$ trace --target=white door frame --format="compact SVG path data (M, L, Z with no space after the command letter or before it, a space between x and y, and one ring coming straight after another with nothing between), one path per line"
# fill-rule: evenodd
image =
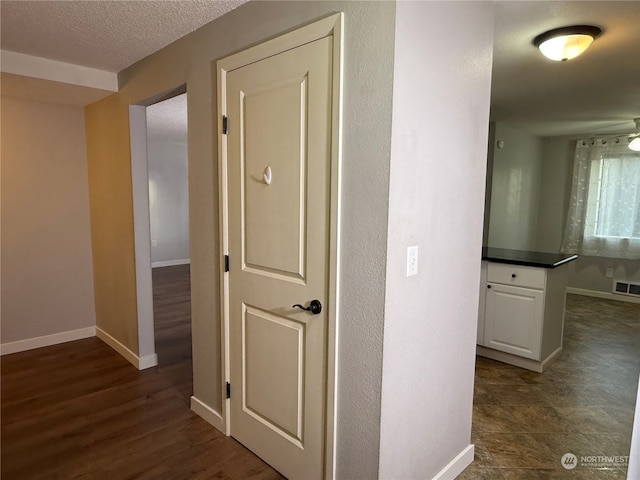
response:
M337 13L278 37L218 61L217 66L218 159L220 222L220 262L221 306L222 376L223 382L230 382L229 333L229 281L224 266L224 256L228 254L228 199L227 176L227 138L222 132L222 116L227 114L226 93L226 80L227 72L328 36L333 36L331 153L330 166L330 211L328 320L327 341L325 463L325 478L333 478L335 470L335 452L336 386L337 374L338 306L340 199L340 184L342 101L343 13ZM222 415L225 434L230 435L230 400L226 398L226 389L222 386ZM234 268L233 259L230 268Z
M129 106L130 147L131 155L132 191L134 226L134 240L138 335L138 355L132 352L115 340L110 341L110 337L101 336L104 340L140 370L155 367L158 363L158 359L155 349L155 331L153 309L152 275L148 176L147 139L146 107L174 97L187 92L185 84L179 86L152 96Z
M155 340L153 306L151 255L147 149L146 114L146 107L138 105L129 105L130 123L131 161L134 227L134 235L138 336L138 351L137 368L141 370L158 365L158 359L155 349Z

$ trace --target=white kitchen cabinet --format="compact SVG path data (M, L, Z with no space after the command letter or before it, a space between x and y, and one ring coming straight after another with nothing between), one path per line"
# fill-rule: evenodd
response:
M544 298L542 290L505 285L494 283L489 283L486 288L485 303L485 323L484 346L534 360L540 360L541 347L540 342L543 324L543 316Z
M485 320L486 291L485 293L487 282L487 268L488 262L483 260L481 263L481 280L480 284L479 307L478 317L477 334L477 345L484 345Z
M563 264L552 268L509 264L483 261L481 289L481 296L478 329L478 354L490 358L532 370L541 372L562 352L562 337L563 331L567 266Z

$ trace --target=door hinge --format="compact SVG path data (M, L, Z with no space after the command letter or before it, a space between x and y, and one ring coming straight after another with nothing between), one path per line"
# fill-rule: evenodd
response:
M225 272L229 272L230 268L230 264L229 255L225 255L224 258L224 270Z
M230 399L231 395L231 384L228 382L226 382L226 398L229 399Z
M228 117L225 115L223 115L222 118L222 133L226 135L227 133L228 135Z

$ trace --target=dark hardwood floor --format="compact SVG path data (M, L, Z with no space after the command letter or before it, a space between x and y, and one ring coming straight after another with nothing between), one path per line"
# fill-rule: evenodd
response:
M96 337L1 357L1 476L2 480L59 479L97 480L148 479L174 480L209 479L282 479L280 475L232 438L223 435L189 410L192 383L189 266L154 268L154 308L159 366L140 372ZM484 359L478 359L472 440L476 447L476 459L459 479L624 479L626 468L577 468L573 471L562 470L559 459L563 453L627 455L640 365L640 306L568 295L564 355L542 375Z
M156 351L158 356L159 367L180 395L188 406L192 392L192 354L190 292L190 286L189 265L158 268L153 269L153 295Z
M192 390L189 273L188 266L154 268L154 310L156 321L156 348L159 358L159 367L138 371L97 337L5 356L1 360L1 476L3 480L53 479L110 479L277 479L283 477L234 440L223 435L189 410L189 400Z

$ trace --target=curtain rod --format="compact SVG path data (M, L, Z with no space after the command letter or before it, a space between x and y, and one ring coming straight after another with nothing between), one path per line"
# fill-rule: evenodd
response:
M591 136L587 139L577 140L582 143L583 146L586 146L590 142L592 146L597 141L603 142L605 143L609 140L615 140L615 144L619 144L621 138L627 137L627 143L630 143L632 139L633 133L623 134L612 136Z

